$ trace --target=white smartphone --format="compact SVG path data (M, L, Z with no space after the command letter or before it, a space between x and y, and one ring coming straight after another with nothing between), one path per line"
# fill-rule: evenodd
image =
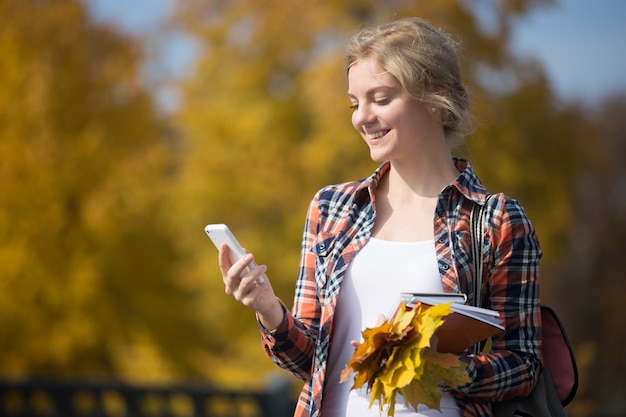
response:
M205 227L205 231L218 250L224 242L228 245L230 258L233 263L240 259L247 253L240 244L226 224L210 224ZM249 266L254 267L254 262Z

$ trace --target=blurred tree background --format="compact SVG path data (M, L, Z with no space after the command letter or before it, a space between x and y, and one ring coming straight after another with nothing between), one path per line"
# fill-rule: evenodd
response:
M520 59L511 52L511 29L517 20L534 9L552 4L552 0L524 0L482 3L478 0L444 0L435 2L338 0L332 2L236 1L178 1L169 25L195 39L199 48L188 77L172 80L181 98L169 113L158 107L155 89L141 70L146 61L145 40L93 20L80 0L0 0L0 288L0 375L114 376L133 381L163 381L196 377L234 387L260 386L270 374L284 375L262 355L253 313L224 295L215 249L202 231L206 223L226 222L260 262L265 263L278 295L290 304L298 265L300 236L309 199L323 185L367 176L375 167L350 123L342 49L348 36L361 26L407 16L422 16L462 41L462 59L476 114L476 131L455 154L470 158L488 188L519 198L538 229L545 253L542 263L542 299L560 312L576 349L581 383L577 398L568 409L572 417L626 414L626 317L619 308L626 286L618 260L626 245L619 237L626 232L626 170L620 162L626 152L626 95L609 96L597 109L556 99L540 62ZM493 21L487 29L477 12L488 4Z

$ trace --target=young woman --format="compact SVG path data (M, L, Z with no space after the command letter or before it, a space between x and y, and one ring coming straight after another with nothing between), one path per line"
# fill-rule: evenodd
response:
M354 351L351 341L360 340L362 329L376 326L380 315L387 313L400 292L464 292L471 298L472 264L469 214L475 205L484 205L489 194L467 161L451 157L451 148L461 140L469 111L467 92L462 83L455 42L425 21L414 17L363 30L353 37L347 55L348 96L353 108L352 124L369 147L371 159L382 164L369 178L324 188L315 195L308 210L302 242L301 262L292 311L275 297L263 264L246 273L246 269L253 259L252 253L232 265L224 246L218 255L227 293L256 312L265 350L274 362L306 381L297 404L295 416L380 416L377 405L370 409L367 392L350 389L351 382L339 384L339 375ZM496 193L488 203L481 305L501 312L507 330L494 339L490 352L474 355L468 351L461 356L467 363L471 382L461 387L442 387L441 412L421 407L417 411L403 407L399 398L395 416L491 417L491 402L529 394L542 367L539 336L540 322L538 292L540 247L534 230L518 201Z

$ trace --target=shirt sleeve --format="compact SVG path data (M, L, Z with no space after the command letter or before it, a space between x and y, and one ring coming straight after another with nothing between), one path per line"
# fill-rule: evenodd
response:
M467 355L468 369L472 382L455 390L457 398L490 401L508 399L528 395L534 387L542 366L541 347L541 318L539 300L539 260L542 254L535 230L518 202L498 194L489 214L491 223L486 231L486 240L489 244L488 259L483 259L485 270L482 293L482 306L499 311L504 321L505 331L493 339L493 346L489 353L477 355Z
M285 318L278 328L272 331L268 331L258 322L262 337L262 341L265 352L272 361L304 381L310 377L316 340L319 332L321 310L316 289L315 275L316 255L313 250L318 233L320 220L319 199L319 193L312 201L309 207L302 240L301 259L292 312L289 311L281 300L285 313Z

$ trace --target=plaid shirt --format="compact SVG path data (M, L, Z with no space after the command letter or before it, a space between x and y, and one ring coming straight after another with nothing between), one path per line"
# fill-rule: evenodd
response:
M284 322L271 333L261 327L264 350L273 361L306 382L297 403L295 416L319 416L321 406L329 348L332 338L334 313L343 277L353 257L365 244L370 236L375 220L374 195L377 184L391 166L385 162L367 179L324 188L316 194L309 207L302 243L301 261L292 313L286 311ZM486 213L488 221L485 233L484 277L482 291L482 306L499 311L505 322L506 331L494 339L491 352L479 355L465 354L472 383L453 389L448 389L456 398L464 417L492 417L490 402L527 395L534 386L542 364L540 352L539 269L540 249L535 231L519 203L501 194L495 194L489 201ZM442 190L438 198L434 220L434 239L439 269L445 292L465 292L472 303L471 284L472 279L471 255L470 214L474 204L485 204L488 193L466 160L455 159L455 164L461 173L455 181Z

